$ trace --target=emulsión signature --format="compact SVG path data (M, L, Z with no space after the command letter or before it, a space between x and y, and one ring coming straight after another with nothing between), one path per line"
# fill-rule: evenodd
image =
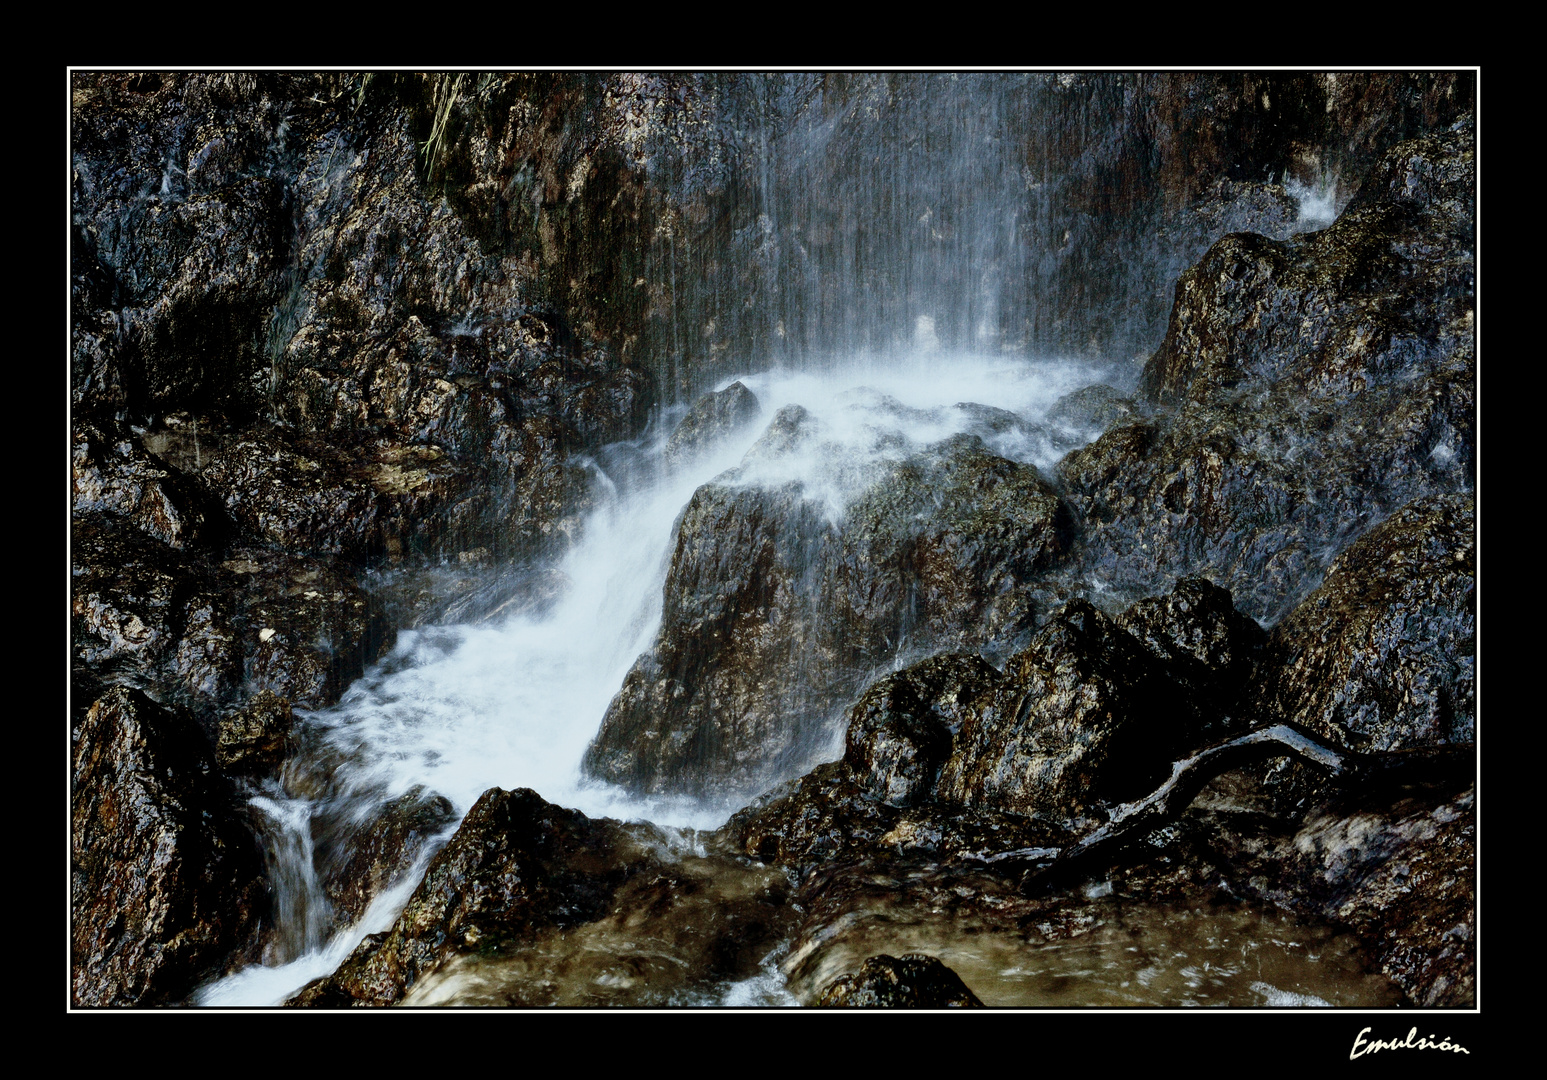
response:
M1425 1049L1464 1053L1469 1055L1470 1051L1458 1043L1452 1043L1447 1037L1436 1040L1432 1034L1426 1038L1418 1036L1416 1027L1411 1028L1405 1040L1367 1040L1363 1037L1373 1029L1365 1027L1359 1033L1354 1042L1350 1055L1350 1060L1355 1059L1365 1054L1382 1050L1397 1049Z

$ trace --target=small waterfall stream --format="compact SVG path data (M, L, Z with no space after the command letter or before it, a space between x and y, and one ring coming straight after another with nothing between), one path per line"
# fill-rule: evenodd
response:
M1101 139L1094 119L1137 115L1137 92L1129 82L998 75L914 76L788 77L753 83L755 100L718 102L725 129L705 146L758 159L746 188L719 202L710 221L661 221L643 261L661 312L647 336L666 399L691 398L705 381L724 388L738 377L758 398L763 418L684 467L668 469L662 454L669 423L639 443L603 449L591 464L597 504L578 543L554 565L563 593L544 613L402 630L395 647L331 708L303 715L304 756L291 763L284 783L253 794L252 807L266 834L278 925L268 962L207 985L194 998L203 1005L273 1006L340 964L366 935L388 929L452 827L445 828L351 925L338 928L319 879L319 842L415 790L448 799L458 821L488 788L532 788L547 801L597 816L652 822L668 829L715 829L738 807L724 802L638 798L582 775L581 760L630 667L657 633L675 523L696 488L736 466L780 407L800 404L822 425L819 450L744 469L738 484L801 484L804 496L838 519L863 485L869 464L901 458L971 427L961 402L1001 408L1029 423L983 439L995 454L1047 470L1071 446L1100 432L1064 432L1061 445L1030 433L1062 394L1102 381L1129 392L1138 373L1132 357L1158 340L1176 271L1192 258L1149 240L1162 211L1136 194L1155 178L1142 123ZM1161 914L1137 913L1152 966L1108 979L1106 1002L1160 1004L1129 987L1188 983L1188 952L1203 956L1210 929L1182 946L1154 928ZM689 138L699 122L685 105L677 147L648 147L649 168L689 206L696 158L714 157ZM963 952L955 965L1037 984L1028 1001L1050 1005L1089 956L1053 973L1015 956L977 960ZM1238 1004L1344 1003L1333 990L1286 991L1296 978L1264 976L1230 1000ZM793 1000L772 960L761 975L708 1004L771 1004ZM1296 188L1308 225L1331 218L1332 193ZM840 756L841 729L810 751L808 765ZM1137 947L1113 939L1100 964L1118 968ZM920 930L917 946L957 955ZM1116 219L1126 223L1116 238L1096 239ZM1036 351L1080 358L1028 359Z
M376 900L360 920L327 938L328 904L319 887L311 829L314 816L356 822L417 787L446 797L460 818L488 787L532 787L547 800L595 816L648 821L674 829L718 827L737 806L684 800L642 800L582 776L579 763L626 671L656 634L674 522L696 487L735 465L780 406L800 403L818 419L826 436L818 452L779 460L775 473L745 475L742 483L802 483L807 497L839 517L867 463L895 459L966 428L970 417L956 403L987 401L1037 421L1062 394L1099 380L1103 371L1087 363L943 355L934 349L885 363L869 360L826 374L769 372L741 379L762 402L764 419L674 473L661 464L661 437L627 450L641 464L634 489L600 479L601 500L580 543L559 562L566 592L544 616L520 615L492 624L434 626L402 631L395 648L350 688L336 706L303 717L308 755L290 764L290 791L264 790L251 803L266 828L278 921L277 966L251 968L203 989L196 1000L210 1005L271 1005L336 966L365 935L385 929L405 901L437 844L424 850L412 872ZM1003 456L1048 467L1057 455L1051 444L1008 429L990 447ZM841 754L841 730L813 753L818 761Z

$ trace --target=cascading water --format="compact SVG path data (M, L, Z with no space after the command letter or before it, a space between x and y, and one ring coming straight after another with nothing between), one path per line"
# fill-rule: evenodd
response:
M648 310L638 347L672 405L645 442L602 448L589 463L596 506L578 543L550 569L562 595L546 609L478 623L404 629L395 648L332 707L303 716L303 754L289 764L283 785L255 793L251 805L265 832L277 922L268 962L206 986L195 999L209 1005L273 1005L338 966L364 937L389 927L455 824L444 825L350 925L340 926L321 884L320 854L388 804L416 793L444 797L459 820L488 788L532 788L547 801L591 815L652 822L669 830L715 828L740 806L734 799L641 798L583 775L581 763L627 673L658 633L675 524L700 485L791 486L828 521L839 521L881 468L968 432L996 456L1046 469L1099 430L1053 432L1043 421L1058 397L1097 382L1130 391L1138 373L1131 359L1158 342L1176 275L1207 245L1201 229L1187 251L1156 240L1164 224L1193 226L1160 196L1161 153L1155 147L1142 79L907 75L689 79L709 104L658 93L633 152L663 196L645 251L589 253L609 266L616 253ZM1248 917L1224 933L1166 934L1167 912L1133 912L1151 955L1125 973L1127 938L1094 941L1106 1003L1201 1003L1220 987L1212 1003L1345 1003L1338 991L1260 956L1261 928ZM1020 939L975 951L897 918L888 923L897 938L946 955L987 984L1000 977L1003 1002L1052 1004L1091 959L1029 960ZM763 419L682 466L665 461L666 422L707 385L727 386L737 377L758 399ZM760 976L682 1003L768 1004L791 1000L783 979L809 998L854 954L770 961ZM801 405L821 435L803 450L768 459L746 456L769 420L785 405ZM770 783L840 755L841 717L833 716ZM1302 230L1326 225L1336 209L1329 188L1294 187ZM479 999L453 971L420 984L410 1005ZM1023 422L987 432L962 403L1002 409ZM1241 955L1198 970L1192 960L1228 946ZM649 77L622 76L615 86L648 88ZM516 979L530 958L506 958ZM898 641L896 664L917 659Z
M308 981L332 970L365 935L387 927L427 862L433 847L359 921L324 940L328 905L319 888L310 829L314 818L356 822L417 787L444 795L461 817L489 787L530 787L552 802L596 816L649 821L673 828L714 828L737 806L680 799L639 799L581 775L580 761L625 673L656 632L674 522L696 487L739 463L764 426L758 423L694 460L690 469L670 470L660 461L664 439L626 451L637 462L636 489L621 489L599 472L600 501L581 542L558 564L567 588L544 616L519 615L493 625L436 626L402 632L394 650L355 684L335 707L306 715L303 741L310 751L287 770L292 790L322 789L316 799L274 790L257 794L252 804L268 827L281 966L249 969L205 988L197 1000L210 1005L274 1005ZM738 483L775 485L796 482L825 515L840 517L872 464L896 459L967 428L971 415L950 406L986 399L1035 422L1061 395L1100 379L1100 369L1073 361L1032 362L932 352L888 364L865 361L842 373L766 373L742 378L770 415L785 405L803 405L820 424L825 438L810 452L745 472ZM994 440L993 450L1010 459L1048 466L1057 456L1051 443L1011 429ZM839 729L812 751L815 760L837 756Z

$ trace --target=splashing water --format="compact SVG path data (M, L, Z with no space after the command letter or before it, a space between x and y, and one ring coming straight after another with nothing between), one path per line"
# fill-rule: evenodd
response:
M1289 195L1299 203L1298 220L1295 227L1296 232L1314 231L1328 227L1335 221L1347 197L1340 196L1338 178L1334 175L1323 175L1310 185L1295 179L1286 180L1285 187Z
M306 739L326 776L327 796L312 802L260 794L254 808L282 823L269 847L275 889L286 893L279 903L280 936L291 943L282 966L247 969L208 986L195 997L203 1005L271 1005L337 967L366 935L388 928L449 831L425 848L411 872L379 896L359 921L323 942L319 919L326 911L305 830L310 815L326 812L364 822L378 807L418 787L447 797L459 820L486 789L530 787L548 801L587 813L681 828L714 828L737 807L679 799L641 799L581 775L580 762L625 674L657 633L675 520L697 486L737 465L777 410L798 403L810 413L817 438L781 458L742 470L737 483L802 482L806 494L840 515L870 463L902 456L971 427L973 414L958 403L990 404L1035 425L1060 396L1111 374L1086 363L943 355L933 348L902 363L861 362L844 373L765 373L740 379L759 397L762 419L676 472L661 465L662 437L641 448L650 464L626 491L601 483L603 497L580 542L558 563L568 589L544 616L519 615L488 625L439 626L402 631L392 652L367 672L332 708L302 715ZM1002 456L1047 467L1059 456L1051 441L1025 426L990 435L984 442ZM769 1001L780 994L749 982L732 996Z

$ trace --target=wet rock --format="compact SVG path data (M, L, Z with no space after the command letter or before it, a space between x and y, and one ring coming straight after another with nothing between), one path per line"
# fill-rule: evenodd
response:
M481 558L476 552L460 553L456 565L406 566L374 574L367 580L371 593L382 601L391 624L405 628L457 623L494 622L519 615L542 617L568 590L572 582L561 570L527 564L498 565Z
M137 691L117 687L91 706L74 740L72 800L71 929L72 1002L78 1006L178 1003L203 979L248 956L267 908L261 857L251 832L235 810L235 794L219 777L200 730L189 719L159 707Z
M173 548L181 550L217 542L225 530L223 516L203 490L145 452L126 435L117 438L111 432L83 423L75 429L72 456L73 510L77 513L104 513L123 518L142 531Z
M1097 384L1063 395L1049 411L1046 418L1049 425L1082 433L1091 431L1102 432L1115 424L1139 419L1139 410L1135 403L1112 387L1102 384Z
M952 654L936 657L875 682L849 711L843 760L874 796L893 806L908 806L933 797L941 767L950 756L954 735L981 699L988 698L1000 680L998 672L978 657Z
M250 537L298 552L339 555L354 561L385 553L434 552L447 540L454 544L464 539L482 508L484 497L472 488L480 473L459 466L443 451L431 446L382 445L349 455L324 443L290 437L279 431L254 431L237 436L209 456L199 479L215 491Z
M81 708L92 699L88 685L100 688L120 684L142 688L156 697L193 709L203 723L211 720L213 711L233 702L243 681L243 654L239 639L236 606L206 565L190 555L159 542L118 517L79 513L72 525L72 670Z
M640 791L706 793L755 785L767 772L807 753L837 695L821 663L803 663L803 653L825 646L816 599L806 585L811 566L819 566L835 531L820 510L792 486L770 491L708 485L696 492L681 516L665 592L665 608L656 643L630 670L585 758L587 772ZM811 678L791 676L809 670Z
M1470 786L1450 798L1414 793L1383 808L1332 806L1311 815L1295 836L1289 870L1303 888L1294 903L1305 906L1308 897L1322 915L1355 929L1385 972L1421 1007L1469 1007L1475 1003L1476 926L1474 894L1476 826L1474 790Z
M79 515L72 528L72 592L73 678L80 688L126 685L140 688L157 700L189 708L214 743L223 717L252 694L267 689L311 709L330 703L390 645L391 632L380 606L355 584L354 576L330 561L282 554L259 548L235 548L219 565L169 548L112 516Z
M367 821L345 831L342 837L325 837L316 850L323 890L341 926L357 921L378 894L408 871L427 844L457 821L454 808L447 798L416 788L385 805Z
M1101 819L1105 805L1148 794L1185 754L1241 724L1227 713L1238 701L1264 635L1231 607L1227 593L1204 581L1189 579L1166 596L1147 599L1112 621L1081 600L1062 607L1002 673L976 656L942 654L875 681L848 712L844 756L766 794L732 817L719 835L731 850L766 861L805 869L824 861L893 858L906 854L990 863L1009 858L1031 863L1070 843L1087 818Z
M1032 597L1023 586L1059 558L1067 526L1061 503L1036 470L992 455L973 436L958 436L900 462L881 466L837 523L799 485L736 487L734 475L698 489L679 521L661 628L654 646L631 670L586 758L588 771L638 791L745 795L807 766L836 733L836 713L875 667L900 655L1013 640L1033 622ZM782 410L748 455L746 468L777 459L792 443L817 437L804 411Z
M675 465L686 461L709 449L713 444L747 427L760 416L761 408L755 395L739 381L719 391L704 395L678 424L668 439L664 452L667 465Z
M847 648L863 660L914 649L962 648L994 642L1010 643L1032 623L1031 599L1024 587L1058 562L1068 548L1071 525L1064 505L1036 469L995 456L976 437L961 434L888 468L847 508L833 564L827 572L824 589L841 623Z
M1059 467L1084 528L1081 562L1108 587L1139 588L1160 576L1205 573L1230 589L1245 613L1272 623L1286 613L1317 584L1332 556L1369 527L1415 497L1470 488L1473 386L1470 122L1446 132L1396 147L1381 164L1382 174L1435 176L1398 198L1390 185L1374 184L1327 230L1282 242L1242 233L1224 238L1179 282L1173 318L1164 343L1146 366L1140 393L1148 402L1175 405L1175 413L1156 422L1111 429L1096 443L1070 454Z
M275 775L287 755L295 719L288 700L270 690L262 690L240 708L220 720L215 748L215 761L226 775Z
M213 409L247 415L256 413L267 395L268 373L260 346L266 310L276 295L287 246L283 187L268 176L247 176L213 191L178 198L173 193L106 197L77 218L77 236L113 283L114 299L121 303L113 348L116 371L103 371L103 382L116 386L131 414L142 419L181 409ZM76 404L92 406L84 397Z
M1135 638L1164 665L1168 677L1213 700L1214 707L1220 714L1234 711L1258 667L1266 637L1259 625L1236 609L1229 592L1204 578L1179 579L1171 593L1140 600L1117 617L1116 624Z
M1475 699L1475 521L1471 496L1451 495L1415 500L1367 533L1337 558L1322 585L1273 631L1269 664L1252 694L1254 709L1261 715L1290 719L1357 750L1388 750L1474 741Z
M236 549L220 569L239 578L239 619L246 685L252 691L270 690L305 708L320 708L337 700L344 690L391 646L394 634L379 602L359 587L354 578L329 561L256 549Z
M747 866L646 825L626 825L549 805L531 792L490 790L480 799L446 847L438 853L393 929L367 939L337 973L304 989L292 1005L426 1004L547 1005L652 1005L702 1002L733 980L749 978L781 938L790 921L785 875L776 870ZM370 828L373 836L397 837L405 823L433 813L439 800L410 792L389 813L395 824Z
M644 867L632 837L614 821L598 820L548 804L528 789L508 792L493 788L478 800L450 842L438 853L392 930L378 941L366 940L327 983L363 1004L389 1004L399 999L423 975L456 952L492 947L511 939L521 939L542 926L573 926L595 920L607 911L617 887ZM323 992L313 989L308 1000Z
M885 866L955 862L977 867L1000 866L1016 881L1029 864L1050 858L1070 836L1065 826L984 807L965 807L943 802L923 802L911 807L895 807L877 797L866 777L845 760L820 765L802 777L768 791L735 814L715 835L717 845L732 853L789 869L802 881L810 881L812 874L836 865Z
M1057 610L1027 648L1010 660L991 704L966 718L940 779L939 796L970 805L985 805L1016 812L1075 818L1102 801L1122 802L1150 789L1168 771L1176 751L1200 742L1216 717L1206 704L1167 677L1165 670L1135 639L1086 602L1074 601Z
M656 397L652 376L647 369L614 361L604 353L549 359L514 380L513 392L526 414L549 414L569 425L577 433L579 445L592 449L609 442L635 437L644 429Z
M839 978L825 988L818 1003L823 1006L835 1006L869 1008L911 1008L982 1007L982 1003L952 970L933 957L921 954L907 954L899 958L882 954L868 959L859 972Z
M588 503L589 477L569 456L580 443L578 433L556 417L538 415L519 418L499 393L491 389L477 386L447 399L438 418L425 428L425 436L446 447L460 460L480 462L486 470L483 492L489 503L484 518L491 524L461 543L487 544L497 555L550 548L576 538Z

